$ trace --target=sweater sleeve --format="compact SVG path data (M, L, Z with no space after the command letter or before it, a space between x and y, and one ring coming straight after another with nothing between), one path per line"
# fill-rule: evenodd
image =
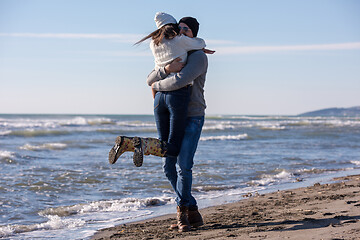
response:
M148 75L146 83L150 86L155 82L159 81L167 77L168 75L165 70L165 67L159 67L161 68L156 68L152 70L152 72Z
M198 50L202 49L206 47L205 41L201 38L196 38L198 37L191 38L184 35L179 35L178 37L182 47L187 51L194 50Z
M187 63L183 69L178 73L174 75L170 75L164 79L160 81L155 82L153 86L154 90L159 91L172 91L177 90L191 83L198 77L206 71L207 63L207 57L203 51L196 51L189 56Z

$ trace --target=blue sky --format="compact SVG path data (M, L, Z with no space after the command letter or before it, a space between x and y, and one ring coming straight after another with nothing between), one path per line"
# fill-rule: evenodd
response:
M209 66L205 91L208 115L223 114L295 114L328 107L348 107L360 105L360 0L271 0L177 1L165 1L65 0L0 0L0 113L139 114L152 114L152 99L149 87L145 83L147 75L155 65L147 42L139 46L133 46L135 42L155 29L154 16L156 12L163 11L171 14L177 19L186 16L196 17L200 23L199 37L205 38L208 48L218 51L213 55L208 55Z

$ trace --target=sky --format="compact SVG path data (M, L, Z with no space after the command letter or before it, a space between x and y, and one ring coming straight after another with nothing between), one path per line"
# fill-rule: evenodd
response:
M155 65L148 42L134 46L137 41L156 29L154 18L156 12L166 12L178 19L187 16L196 17L200 24L199 37L204 39L209 49L217 50L214 55L208 55L209 64L205 88L205 96L207 104L206 115L230 114L235 115L294 115L323 108L360 106L360 0L205 0L161 1L135 0L129 1L109 0L0 0L0 113L89 114L153 114L153 101L150 88L146 85L146 78Z

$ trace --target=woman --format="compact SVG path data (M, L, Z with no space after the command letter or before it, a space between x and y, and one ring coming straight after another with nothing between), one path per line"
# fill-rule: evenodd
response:
M130 138L122 136L117 138L115 146L110 150L109 157L109 162L113 164L124 151L134 151L133 159L135 166L141 166L143 162L143 155L169 156L176 157L179 153L185 129L188 105L191 92L191 83L183 88L172 91L154 93L154 112L160 140L151 138ZM205 41L199 38L190 38L184 35L179 35L179 29L177 25L177 21L170 15L162 12L156 13L154 20L158 29L136 43L137 44L151 38L150 47L155 59L155 69L165 66L177 58L181 58L185 62L188 51L202 49L205 47Z

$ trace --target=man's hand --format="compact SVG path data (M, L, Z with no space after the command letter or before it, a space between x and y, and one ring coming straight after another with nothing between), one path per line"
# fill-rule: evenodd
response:
M203 48L204 53L207 54L213 54L216 52L214 50L210 50L210 49Z
M167 74L173 73L180 72L183 67L184 67L185 63L179 61L183 60L182 59L178 57L179 58L174 59L171 63L165 66L165 70Z
M151 86L152 94L153 98L155 98L155 96L157 92L157 91L153 89L154 82Z

